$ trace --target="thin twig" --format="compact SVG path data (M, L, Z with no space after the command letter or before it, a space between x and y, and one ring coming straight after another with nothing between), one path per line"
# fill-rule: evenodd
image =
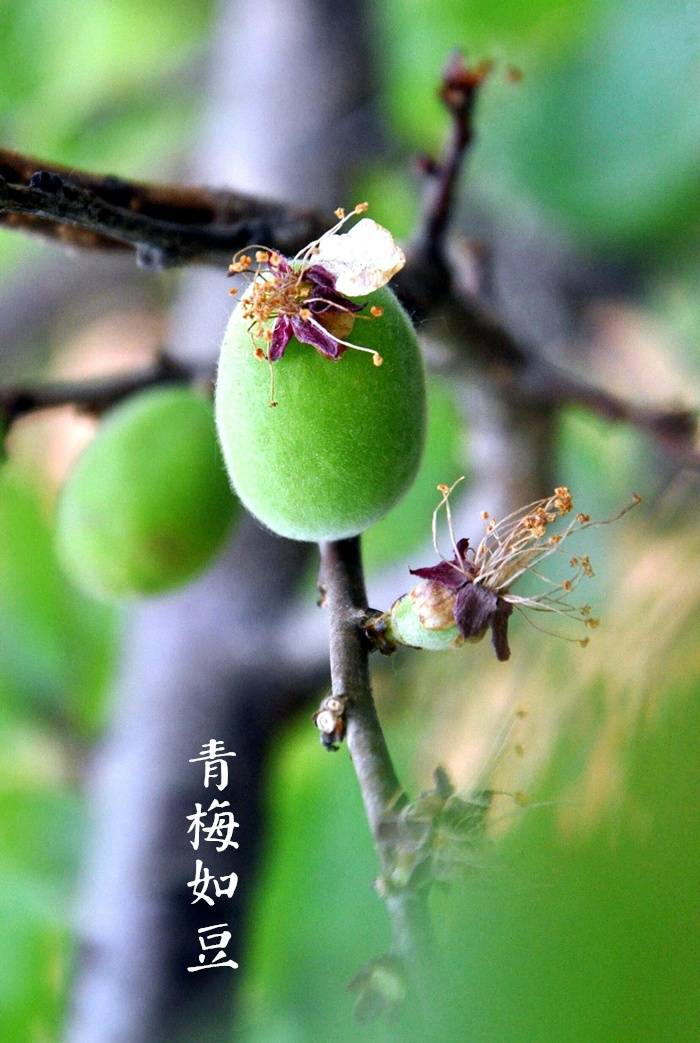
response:
M68 405L73 405L82 412L98 415L125 398L139 391L155 386L212 381L214 374L213 367L197 367L185 364L161 352L150 366L130 372L91 380L80 380L0 387L0 429L7 430L19 418L31 412Z
M450 130L439 161L427 156L420 157L420 166L426 177L421 212L415 231L406 249L407 264L396 280L396 291L416 318L421 318L434 311L450 293L450 265L447 254L447 236L454 209L454 200L463 166L475 137L474 126L475 107L481 86L490 69L490 63L483 62L473 67L467 66L461 53L454 52L443 71L439 95L450 116Z
M480 301L464 280L460 256L465 244L459 235L447 240L458 180L475 138L474 117L480 89L491 68L488 61L469 67L460 52L454 52L444 69L439 94L450 116L450 128L440 161L424 158L421 165L426 177L421 217L407 250L407 264L397 280L397 291L416 318L423 318L441 308L450 314L457 335L461 335L472 359L509 395L516 395L526 403L548 410L577 404L608 420L626 422L650 435L666 453L684 466L700 468L700 452L696 449L697 410L644 407L623 399L567 373L547 361L539 347L513 335Z
M388 816L406 803L407 798L397 777L378 717L371 690L368 660L368 645L360 624L366 617L368 607L363 573L359 537L321 544L321 576L326 593L324 602L330 613L330 660L332 692L347 697L347 742L382 870L388 873L393 867L395 840L386 828ZM392 923L394 950L402 959L419 993L424 982L430 931L425 896L405 889L384 896Z
M424 162L424 169L428 177L423 203L423 211L418 234L434 257L443 254L446 235L453 213L454 198L464 163L475 137L474 122L475 108L480 89L491 67L489 62L481 62L474 66L468 66L460 52L455 52L449 60L443 72L439 95L451 117L450 131L439 162Z
M155 268L199 262L222 264L237 249L255 240L289 254L325 230L324 217L310 211L231 192L184 186L155 185L77 171L0 148L0 224L57 238L69 245L87 249L133 249L140 265ZM423 316L448 305L470 348L482 366L499 372L504 383L524 399L556 407L577 403L606 418L630 423L651 435L664 451L684 466L700 468L700 455L694 443L697 424L694 410L644 408L597 389L547 363L538 347L516 337L481 303L460 276L460 269L447 238L459 176L474 139L474 113L479 91L489 69L488 62L468 68L460 54L453 55L444 71L439 93L451 117L451 129L440 161L424 161L427 179L421 218L407 252L407 265L396 281L397 291L414 315ZM103 408L142 386L179 378L173 373L137 373L95 386L66 385L32 389L0 388L0 408L9 422L29 410L72 402L86 408Z
M199 262L222 264L234 251L253 242L260 242L289 255L323 232L327 224L323 217L309 210L233 192L199 187L149 184L74 170L7 150L0 150L0 225L41 234L84 249L133 249L142 267L160 268Z
M552 365L541 362L531 364L520 383L521 390L532 401L541 401L553 406L565 406L578 405L611 422L624 422L652 437L661 449L684 466L700 469L700 451L695 447L698 424L698 410L681 407L664 408L639 405L589 383Z
M556 409L572 406L579 406L609 421L626 423L651 437L664 452L681 465L696 469L700 468L700 452L696 445L698 425L698 410L681 407L646 406L633 402L588 382L551 362L534 346L515 337L460 284L453 268L452 320L473 362L501 387L503 394L514 396L533 407Z

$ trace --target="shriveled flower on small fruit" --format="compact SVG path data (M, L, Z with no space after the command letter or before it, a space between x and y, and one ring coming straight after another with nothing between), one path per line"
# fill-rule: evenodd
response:
M355 320L379 320L383 313L380 307L357 303L351 298L367 295L385 285L405 264L405 256L388 231L370 219L363 218L347 233L341 236L337 234L351 218L367 211L367 203L358 203L348 215L341 209L336 211L337 223L318 239L310 243L291 260L266 247L249 247L235 255L229 269L229 275L249 275L253 280L241 300L242 315L248 322L254 351L257 357L271 364L281 360L292 337L314 348L327 359L338 362L346 350L353 349L369 353L376 367L384 362L378 351L349 341Z
M487 522L485 534L474 550L467 539L455 540L449 502L449 497L461 478L451 486L438 485L442 498L433 515L433 545L440 560L438 564L411 570L422 582L395 603L384 625L384 636L401 638L401 630L420 633L408 615L409 609L413 611L426 635L424 647L440 647L430 632L445 633L446 642L441 647L453 647L462 640L478 640L490 629L498 660L509 659L508 622L513 611L518 610L539 630L529 613L548 613L564 617L588 629L596 628L600 621L592 617L590 605L574 603L570 597L582 580L595 575L588 554L576 555L569 558L570 576L559 583L539 571L540 563L561 551L565 540L575 532L617 520L641 501L635 493L634 501L612 518L595 523L588 514L578 513L558 531L551 531L563 517L573 512L573 499L567 487L557 487L549 497L535 501L497 521L483 511L482 518ZM447 559L440 552L437 536L438 513L444 507L454 557ZM541 589L531 595L512 594L511 586L526 573L540 581ZM557 633L559 637L586 645L589 638ZM455 626L458 633L456 640L447 640Z

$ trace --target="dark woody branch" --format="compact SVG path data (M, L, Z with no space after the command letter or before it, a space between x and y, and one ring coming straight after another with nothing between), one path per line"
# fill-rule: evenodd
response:
M474 66L468 66L460 52L455 52L449 60L443 72L439 95L451 118L450 132L439 161L422 158L421 164L428 179L423 202L423 211L416 240L435 257L443 256L446 236L453 211L453 204L464 162L475 139L474 118L476 104L480 89L491 68L490 62L481 62Z
M257 241L289 254L325 231L326 220L313 212L234 193L187 186L155 185L90 174L50 164L7 150L0 150L0 224L57 238L67 244L86 249L135 250L138 263L147 268L204 262L223 265L235 250ZM440 160L422 159L422 166L427 178L421 217L407 251L407 264L395 281L398 294L417 319L441 308L448 310L479 365L525 401L550 407L578 404L607 419L627 422L650 434L663 449L686 466L700 467L700 455L693 445L698 420L694 411L641 407L596 388L546 362L537 347L520 341L491 314L461 280L459 259L460 239L447 236L459 177L474 139L474 115L479 92L491 66L484 62L470 68L456 52L445 66L439 93L452 121L449 135ZM155 369L91 384L0 389L0 409L7 424L28 411L70 402L97 412L132 392L153 383L191 379L192 374L170 362L159 361Z
M368 610L359 537L338 541L321 544L321 581L330 618L330 668L333 694L347 699L347 743L360 788L366 813L383 873L390 876L395 857L393 836L386 826L391 816L408 801L398 780L377 714L372 694L369 673L369 644L361 625L366 619ZM391 918L394 954L402 959L405 971L413 982L419 1002L425 985L430 931L425 895L406 889L382 895Z
M627 423L648 435L671 457L684 466L700 469L700 451L696 446L698 423L698 410L676 407L643 406L596 386L548 361L537 348L517 339L490 314L486 311L469 290L460 286L457 268L452 270L451 321L477 365L489 374L491 379L501 386L503 393L514 396L531 406L554 409L570 406L579 406L609 421Z
M81 249L134 249L140 266L159 268L201 262L224 264L235 250L259 241L284 253L292 253L324 231L327 222L311 211L228 191L196 187L150 184L91 174L51 164L7 150L0 150L0 225L52 237Z
M362 626L368 610L358 538L321 544L320 577L330 618L330 670L333 695L343 696L348 700L347 721L347 741L361 788L367 814L375 841L379 843L381 822L388 809L406 800L395 772L378 719L371 691L368 660L369 650Z
M467 66L461 53L455 51L444 68L438 94L450 116L450 130L441 156L437 160L429 156L420 156L419 165L426 178L421 212L416 229L407 248L407 263L397 280L397 290L414 314L420 315L435 309L449 292L450 279L447 252L447 237L454 207L454 200L463 166L475 137L474 116L480 88L490 69L490 63L482 62L473 67Z
M482 353L480 363L492 369L506 391L531 405L547 408L577 405L609 421L627 423L646 433L670 456L683 466L700 469L700 452L695 446L698 418L695 410L640 406L577 378L553 365L534 358L527 362L515 353L518 346L507 333L478 319L474 327L466 315L464 337L472 348ZM81 411L97 415L138 391L154 386L214 381L214 366L189 366L162 353L148 367L111 377L50 383L0 386L0 428L9 429L16 420L29 413L72 404Z
M420 164L426 177L421 216L407 251L407 264L396 280L396 287L405 304L419 319L441 307L450 312L455 334L466 343L479 366L508 393L517 396L529 404L546 409L577 404L606 419L627 422L648 434L670 455L686 466L700 467L700 453L694 445L697 428L697 411L639 406L593 386L547 362L538 347L519 340L500 323L498 316L490 313L461 279L460 251L465 245L459 236L447 237L459 178L475 137L474 118L479 92L492 66L487 61L468 67L459 51L452 55L443 72L439 94L450 116L450 131L440 160L423 157Z
M480 89L492 66L487 61L468 67L460 53L454 53L444 69L439 94L449 114L452 125L440 160L423 159L421 164L426 177L421 218L407 252L407 264L397 281L397 288L408 307L421 316L442 306L450 313L458 339L463 339L479 366L507 393L515 395L530 405L548 409L577 404L606 419L627 422L648 434L669 454L685 466L700 467L700 452L694 447L698 423L697 411L638 406L584 381L548 362L537 347L518 339L487 310L461 278L460 252L465 245L458 235L448 239L456 188L475 136L474 115Z
M8 428L18 419L31 412L68 405L74 406L83 412L98 415L125 398L141 390L162 385L202 382L211 384L214 374L213 367L197 367L185 364L162 353L148 366L138 370L103 378L19 386L0 387L0 433Z
M609 421L627 423L651 437L661 449L683 466L700 469L700 451L696 446L698 423L698 411L681 407L666 409L635 404L568 374L551 365L533 364L525 373L519 388L534 402L541 401L549 405L562 406L578 405Z

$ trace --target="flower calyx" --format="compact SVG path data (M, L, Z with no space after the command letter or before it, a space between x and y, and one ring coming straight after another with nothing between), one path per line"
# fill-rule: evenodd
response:
M581 582L595 574L588 554L572 555L568 562L572 574L559 582L538 571L541 562L561 552L565 541L575 532L617 520L642 501L636 493L631 503L613 517L597 522L583 512L574 513L573 498L567 486L556 487L550 496L537 500L497 521L484 510L485 534L474 549L467 538L455 539L448 499L462 478L450 486L438 485L442 498L433 514L433 543L439 562L434 565L408 570L422 581L394 604L390 612L372 626L386 631L385 640L431 649L457 647L465 640L479 640L490 629L497 658L502 661L509 659L508 624L512 613L517 609L534 628L586 647L589 636L572 636L543 629L532 617L544 613L565 618L591 631L599 625L588 604L577 604L570 598ZM440 553L437 537L437 517L444 508L453 554L449 560ZM525 574L535 578L540 586L536 593L524 595L512 593L511 586ZM570 521L556 524L570 514Z
M272 364L282 359L292 336L301 343L310 345L329 361L338 361L349 348L369 353L375 366L382 365L383 357L376 350L352 342L349 338L356 320L377 320L383 315L382 308L359 303L352 298L365 296L385 285L405 265L405 257L388 230L368 218L363 218L347 234L338 234L350 218L367 212L368 204L359 202L349 214L340 208L336 212L337 222L318 239L311 242L292 258L285 258L279 252L263 246L247 247L235 254L229 267L229 275L249 276L252 280L240 302L243 318L247 321L255 356Z

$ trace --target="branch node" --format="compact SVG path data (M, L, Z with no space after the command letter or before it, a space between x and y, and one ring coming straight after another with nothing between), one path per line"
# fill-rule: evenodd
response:
M28 187L48 194L56 194L62 191L65 187L65 181L59 174L45 170L38 170L30 176L28 183Z

